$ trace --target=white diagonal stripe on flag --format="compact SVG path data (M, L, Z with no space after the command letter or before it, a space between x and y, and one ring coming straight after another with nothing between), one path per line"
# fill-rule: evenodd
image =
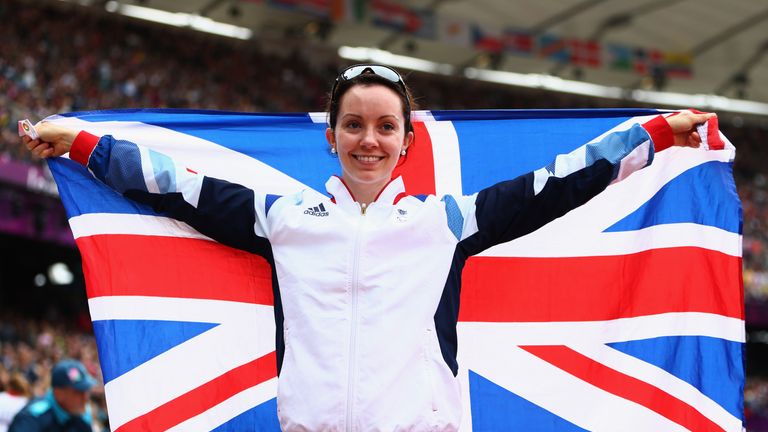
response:
M669 420L650 409L604 391L544 361L520 348L496 345L500 347L494 355L474 356L466 351L462 357L471 367L473 371L485 377L492 377L494 383L576 425L589 431L612 432L626 430L661 431L669 432L686 431L685 428Z
M429 133L432 145L432 149L435 177L435 190L438 197L448 194L456 196L462 196L461 167L458 136L452 122L448 121L424 121L424 125Z
M546 232L563 232L566 225L573 231L573 226L578 226L580 230L600 233L617 222L626 215L630 214L637 209L640 204L648 201L662 188L685 171L708 162L729 162L733 153L726 150L720 151L709 151L687 148L671 148L655 155L653 164L646 168L636 172L625 180L610 186L586 204L573 210L563 217L555 220L545 226ZM625 198L632 195L631 201Z
M205 240L211 240L210 238L200 233L185 223L167 217L147 215L112 213L87 213L68 219L75 239L98 235L108 235L123 234L157 236L200 239Z
M735 417L717 403L703 394L692 385L656 366L629 355L603 344L584 344L576 345L570 344L570 348L614 370L641 380L662 390L674 397L688 404L727 431L738 431L741 427L741 420Z
M669 336L706 336L738 342L746 342L743 330L744 320L719 315L696 312L678 312L602 321L534 322L459 322L458 329L462 341L487 340L488 346L509 345L561 345L591 343L610 343Z

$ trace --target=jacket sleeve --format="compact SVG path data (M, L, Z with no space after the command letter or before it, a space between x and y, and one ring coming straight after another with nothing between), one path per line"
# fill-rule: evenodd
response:
M86 166L95 177L117 192L134 201L150 206L154 211L178 220L185 222L203 234L229 246L254 252L260 252L261 243L265 241L266 233L263 223L266 219L267 202L271 196L259 196L245 186L201 175L194 171L178 165L168 156L128 141L118 140L109 135L98 137L83 131L77 137L70 151L70 158Z
M663 117L659 116L642 125L636 124L627 130L608 134L599 141L584 145L568 154L557 156L554 161L545 167L512 180L501 182L483 190L469 198L464 205L465 214L462 235L460 239L470 255L476 254L497 244L507 242L532 232L553 220L582 205L601 192L610 184L621 180L653 162L654 152L671 146L674 139L671 128Z

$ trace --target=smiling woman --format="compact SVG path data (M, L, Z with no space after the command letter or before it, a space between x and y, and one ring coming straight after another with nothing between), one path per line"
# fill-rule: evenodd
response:
M400 158L406 156L408 147L412 144L414 137L410 120L411 96L400 75L390 68L374 65L357 65L347 69L339 75L332 90L328 109L330 122L325 134L333 153L338 154L342 169L342 178L352 194L364 207L370 204L392 177L392 173Z
M353 195L366 205L373 201L375 197L385 184L391 180L391 175L400 157L404 156L413 139L413 132L406 132L402 103L394 91L381 85L373 84L353 87L342 96L342 108L337 125L328 128L326 135L333 151L337 153L342 167L343 178Z
M469 196L407 196L402 178L392 178L393 171L412 146L414 134L410 120L412 104L407 87L395 70L377 65L357 65L342 71L332 87L326 136L331 150L337 152L343 176L333 176L325 183L329 195L321 199L302 191L288 196L261 195L248 188L177 167L173 160L145 147L107 135L100 137L47 123L37 124L40 139L22 139L33 154L45 157L70 153L70 158L86 166L95 177L125 196L185 222L218 242L271 258L276 303L278 388L278 416L283 430L372 431L428 430L456 431L462 414L457 361L457 325L462 267L468 258L495 245L523 236L590 200L609 185L652 163L654 153L672 145L698 146L701 140L693 127L713 116L688 112L652 120L606 136L584 148L559 157L546 168L494 185Z

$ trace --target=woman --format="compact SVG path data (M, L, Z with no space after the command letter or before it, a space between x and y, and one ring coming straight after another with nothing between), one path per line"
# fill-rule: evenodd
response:
M92 174L122 194L186 222L203 233L223 243L260 254L271 259L279 291L275 297L279 381L278 413L283 430L456 430L460 422L461 407L456 360L456 329L461 271L467 258L492 246L527 234L589 200L613 182L649 164L654 152L671 145L699 146L700 138L693 128L713 115L685 112L667 119L659 117L643 125L609 135L600 142L589 147L589 159L579 152L558 159L552 171L543 169L491 187L469 197L406 196L401 178L391 179L394 168L406 156L414 138L410 117L412 104L408 89L397 71L378 65L355 65L342 72L334 83L329 104L329 126L325 133L332 152L338 155L343 175L331 177L326 184L329 197L320 201L301 192L290 196L258 195L245 187L178 169L168 157L110 136L99 137L45 123L37 125L40 140L23 139L28 149L42 158L70 153L70 158L87 166Z

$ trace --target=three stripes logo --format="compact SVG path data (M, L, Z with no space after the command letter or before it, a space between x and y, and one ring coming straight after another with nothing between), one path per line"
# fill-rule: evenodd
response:
M311 207L305 210L304 213L310 215L320 217L325 217L329 215L328 211L327 211L324 206L322 202L317 206Z

